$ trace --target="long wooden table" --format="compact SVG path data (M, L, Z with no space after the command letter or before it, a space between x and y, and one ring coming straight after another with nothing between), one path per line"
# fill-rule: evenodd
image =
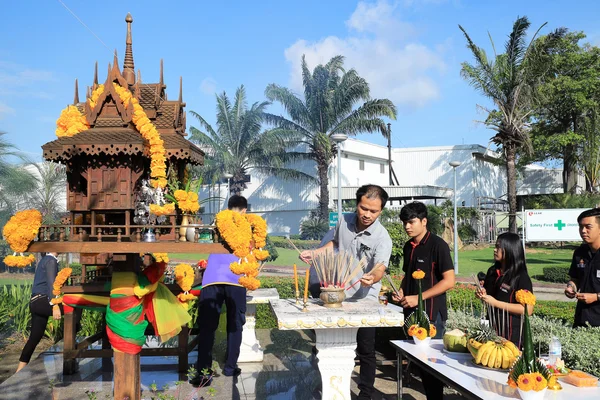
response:
M425 370L446 384L456 389L465 397L471 399L499 400L504 399L519 399L518 390L507 385L508 372L495 370L481 367L473 364L471 355L457 355L448 353L444 351L442 340L431 340L430 347L416 346L413 341L397 340L389 341L396 348L398 361L397 377L398 389L398 398L402 399L402 378L401 367L403 358L407 358L418 367ZM564 389L557 391L547 390L544 399L549 400L572 399L581 400L600 400L600 386L590 388L574 386L558 379Z

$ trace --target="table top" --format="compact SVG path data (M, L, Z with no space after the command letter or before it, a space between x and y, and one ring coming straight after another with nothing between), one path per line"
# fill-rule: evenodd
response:
M302 301L297 305L295 299L270 300L271 306L278 320L278 328L282 330L309 329L320 329L374 327L396 327L403 326L404 320L402 308L391 304L383 305L374 300L366 299L355 301L344 301L341 308L327 308L322 305L322 301L315 299L308 299L307 312L302 312Z
M486 400L507 399L519 398L518 390L507 385L508 372L488 369L473 364L471 355L466 356L451 354L443 351L443 344L441 339L431 341L429 347L416 346L412 341L390 340L393 346L412 358L422 362L428 367L449 379L472 394ZM600 386L594 387L577 387L558 379L564 390L556 391L547 390L543 400L574 399L580 400L587 399L600 399Z
M253 291L248 291L246 296L247 300L247 304L264 304L269 303L270 300L274 300L279 299L279 295L276 288L260 288Z

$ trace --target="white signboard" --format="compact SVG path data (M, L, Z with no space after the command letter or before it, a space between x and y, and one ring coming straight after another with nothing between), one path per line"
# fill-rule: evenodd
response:
M526 241L581 241L577 218L585 209L542 209L538 210L525 210L526 230Z

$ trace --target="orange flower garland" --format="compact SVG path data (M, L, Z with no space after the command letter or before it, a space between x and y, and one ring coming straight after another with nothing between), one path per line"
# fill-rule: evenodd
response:
M194 213L198 212L199 208L198 199L198 194L194 192L187 192L183 190L176 190L173 194L173 196L177 202L177 206L181 209L182 212L187 213Z
M94 109L97 104L98 99L102 93L103 93L105 88L103 84L100 84L92 93L91 97L87 100L91 108Z
M266 246L267 226L266 221L261 217L255 214L245 214L246 219L247 219L251 226L253 231L253 237L255 244L255 248L261 249Z
M55 132L57 137L70 137L88 129L89 129L89 125L84 115L80 112L76 106L70 105L61 111L60 115L56 122L57 127Z
M423 271L419 269L419 270L414 271L412 274L412 278L416 280L420 280L424 278L425 276L425 275L424 271Z
M30 243L34 240L37 235L42 223L42 216L40 212L34 209L31 209L18 212L8 220L3 229L3 235L12 250L16 253L22 253L26 251ZM7 266L14 267L25 267L33 263L35 259L34 255L24 256L22 255L18 256L13 254L5 257L3 261Z
M193 268L188 264L180 264L175 267L175 278L177 283L184 292L185 293L181 293L176 297L182 302L186 302L197 298L194 295L189 293L192 287L193 282L195 277Z
M525 289L520 289L522 290L517 291L515 295L515 300L516 298L517 302L523 305L527 304L532 306L536 304L536 299L535 295L531 292Z
M67 267L62 269L57 275L53 284L53 294L56 298L51 299L51 303L55 305L62 303L62 288L65 283L71 274L73 269Z
M151 213L157 216L168 215L174 214L175 212L175 204L171 203L168 203L161 206L157 204L150 204L149 209L150 207L150 213Z
M17 267L22 268L26 267L34 262L35 262L35 255L31 254L27 256L23 256L7 255L3 260L3 261L7 266L12 267Z
M115 89L125 107L129 106L130 101L133 105L134 112L132 120L137 129L145 140L149 142L150 146L149 150L151 159L150 170L151 183L154 188L163 188L167 185L166 172L166 152L164 147L164 143L154 125L150 120L137 99L133 97L130 91L113 82Z
M233 254L240 258L244 258L250 254L250 243L252 236L251 225L243 215L237 212L229 210L225 210L218 213L215 218L215 224L221 236L227 243L229 247L233 250Z

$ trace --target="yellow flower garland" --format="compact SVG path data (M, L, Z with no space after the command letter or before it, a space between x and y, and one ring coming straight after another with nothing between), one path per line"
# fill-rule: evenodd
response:
M35 255L31 254L27 256L23 256L7 255L3 260L3 261L7 266L12 267L17 267L22 268L26 267L34 262L35 262Z
M261 249L266 246L267 226L266 221L261 217L255 214L245 214L245 216L252 228L253 233L253 237L255 244L255 248Z
M42 223L42 216L40 212L34 209L17 212L6 224L3 229L3 235L12 250L16 253L22 253L26 251L30 244L38 234L39 229ZM10 255L5 257L3 261L7 266L14 267L25 267L31 264L36 260L33 255L24 256Z
M181 302L185 302L196 299L196 296L188 292L191 290L195 277L194 271L190 264L180 264L175 267L175 278L177 283L184 292L185 293L180 293L177 297Z
M88 97L88 102L91 108L94 109L97 104L98 99L105 89L103 84L100 84L92 93L91 97L89 99Z
M218 213L215 218L215 224L221 236L227 243L229 247L233 250L233 254L240 258L244 258L250 254L250 243L252 236L251 226L247 219L241 214L237 212L229 210L225 210Z
M80 112L76 106L70 105L63 109L60 115L56 122L57 127L55 131L57 137L70 137L88 129L89 129L89 125L84 115Z
M170 215L175 213L175 204L173 203L168 203L162 206L161 206L157 204L150 204L149 208L151 213L157 216L168 215Z
M161 262L168 263L169 261L168 253L152 253L152 255L156 261L157 262Z
M151 185L156 188L163 188L167 186L166 171L166 153L163 140L161 138L159 133L154 125L150 120L137 99L133 97L130 91L113 82L114 88L126 108L132 102L134 111L132 121L144 139L150 143L150 159L151 157L150 169Z
M53 284L53 290L52 292L55 298L51 299L51 303L55 305L62 303L62 288L65 283L71 274L73 269L67 267L62 269L57 275Z
M200 206L198 202L198 194L194 192L187 192L183 190L176 190L173 194L173 196L177 202L177 205L183 213L194 213L198 212Z

